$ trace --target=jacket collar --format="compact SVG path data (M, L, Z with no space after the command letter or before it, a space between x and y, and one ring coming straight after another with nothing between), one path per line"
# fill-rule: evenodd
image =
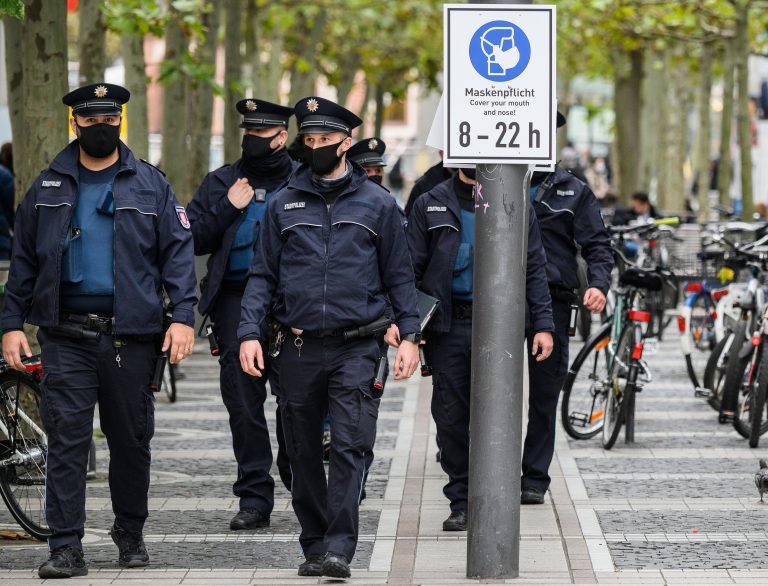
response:
M80 154L79 141L76 139L55 156L49 167L53 171L70 176L77 181L79 176L78 169L79 158ZM128 170L133 173L137 173L137 167L136 160L131 150L120 140L118 146L120 166L118 173Z

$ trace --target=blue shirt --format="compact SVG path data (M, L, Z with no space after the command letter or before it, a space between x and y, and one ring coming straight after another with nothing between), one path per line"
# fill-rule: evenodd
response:
M108 168L97 172L79 166L79 191L62 259L61 284L62 309L78 313L97 313L112 314L114 289L114 201L112 185L119 166L119 162Z
M473 284L474 250L475 240L474 233L475 215L474 211L468 211L461 208L461 238L457 254L453 272L452 287L452 298L456 300L469 301L473 300Z

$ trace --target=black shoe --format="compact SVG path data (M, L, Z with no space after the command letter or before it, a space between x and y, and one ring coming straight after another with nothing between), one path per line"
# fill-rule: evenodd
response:
M332 552L328 552L323 561L321 569L321 575L323 576L335 578L349 578L351 575L349 564L345 556Z
M60 579L88 575L88 569L84 559L82 551L70 546L66 546L52 551L51 550L49 559L40 566L38 570L39 577L43 579Z
M230 523L230 529L234 531L239 530L246 530L266 527L270 527L270 519L268 515L264 515L261 511L251 508L243 508L233 517Z
M131 533L120 528L114 524L110 531L110 535L114 543L118 546L119 552L119 567L134 568L144 567L149 564L149 557L141 533Z
M443 531L467 531L467 513L464 509L459 511L453 511L449 517L442 524Z
M367 493L365 487L363 487L361 492L360 495L359 504L367 498Z
M308 558L298 567L298 576L314 576L318 577L323 575L322 570L323 563L325 556L320 554L313 555Z
M535 488L526 488L521 490L521 504L543 504L544 502L545 492Z

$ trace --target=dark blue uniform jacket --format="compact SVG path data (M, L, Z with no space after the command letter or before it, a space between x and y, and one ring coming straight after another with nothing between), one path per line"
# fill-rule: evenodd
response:
M195 286L194 255L191 231L181 224L187 219L170 186L160 171L147 163L135 159L131 151L121 141L119 145L120 167L113 182L114 205L114 330L116 334L135 335L162 332L163 312L162 288L166 291L173 308L172 321L194 326ZM68 236L79 189L78 178L79 145L76 139L56 156L48 168L41 173L27 193L16 214L13 251L0 328L5 331L22 329L24 321L49 328L58 324L62 255Z
M389 296L395 320L403 334L420 332L413 273L401 215L393 198L382 188L368 178L362 167L354 162L351 181L329 209L323 197L312 184L309 168L304 164L294 173L288 185L269 202L264 218L242 305L241 321L238 333L239 339L258 339L274 295L276 299L273 311L274 319L287 326L307 330L337 329L367 324L376 320L387 312Z
M226 165L207 174L193 199L188 206L188 213L191 224L196 255L210 254L207 263L207 281L201 292L201 297L198 309L203 316L209 312L219 292L226 270L228 260L236 233L244 217L244 210L240 210L233 206L227 197L228 190L238 178L245 176L240 159L231 165Z
M610 286L613 261L609 235L603 222L597 199L587 185L567 171L557 166L554 172L537 188L544 191L543 196L534 206L547 256L547 278L550 285L573 289L579 288L576 266L576 242L581 248L581 253L588 265L589 287L599 288L605 294Z
M453 189L453 177L421 196L416 201L409 219L407 230L409 247L413 261L417 288L441 301L426 329L438 333L449 332L451 321L452 287L453 271L461 238L460 205ZM536 331L554 331L550 294L547 284L545 269L547 259L542 244L540 231L533 211L529 209L529 226L527 260L526 299L532 323L525 326Z

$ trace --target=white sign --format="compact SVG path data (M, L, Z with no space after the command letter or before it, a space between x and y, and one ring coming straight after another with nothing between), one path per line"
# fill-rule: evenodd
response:
M446 166L466 164L550 164L555 160L556 138L556 95L555 7L550 5L486 5L444 4L444 60L445 76L444 145Z

